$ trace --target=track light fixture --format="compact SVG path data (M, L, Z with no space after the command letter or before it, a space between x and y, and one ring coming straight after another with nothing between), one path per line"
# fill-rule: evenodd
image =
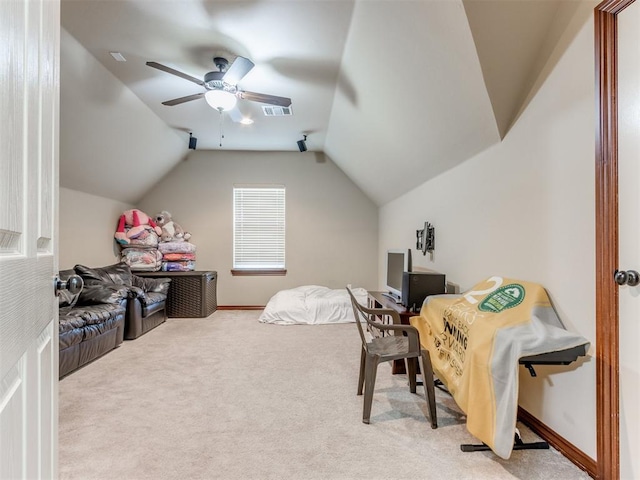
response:
M297 145L299 149L300 153L301 152L307 151L306 141L307 137L307 135L303 135L303 140L301 140L297 141Z

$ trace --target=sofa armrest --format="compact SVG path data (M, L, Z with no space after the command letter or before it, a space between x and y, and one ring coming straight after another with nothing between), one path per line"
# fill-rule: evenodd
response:
M143 299L145 295L145 294L144 290L134 285L127 287L129 292L129 298L132 299Z
M167 294L169 289L169 285L172 279L168 278L162 278L140 277L133 274L132 279L133 286L141 288L145 292L149 292L162 293Z
M128 287L120 285L103 283L99 285L92 285L84 286L80 293L76 305L109 304L122 304L128 299Z

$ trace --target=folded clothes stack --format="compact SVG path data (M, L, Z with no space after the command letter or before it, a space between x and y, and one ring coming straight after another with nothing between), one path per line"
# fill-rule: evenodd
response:
M162 255L161 270L170 272L189 271L195 270L195 256L196 246L189 242L185 241L174 241L168 242L160 243L158 247L160 252Z

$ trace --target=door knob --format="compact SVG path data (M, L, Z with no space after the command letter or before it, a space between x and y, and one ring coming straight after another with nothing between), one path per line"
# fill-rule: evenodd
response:
M73 295L78 294L82 290L83 286L83 282L82 278L78 275L70 275L66 280L62 280L56 277L55 282L55 291L56 297L63 290L67 290Z
M626 284L631 286L635 286L640 284L640 275L637 271L633 270L623 271L616 270L614 273L614 278L615 282L619 285L624 285Z

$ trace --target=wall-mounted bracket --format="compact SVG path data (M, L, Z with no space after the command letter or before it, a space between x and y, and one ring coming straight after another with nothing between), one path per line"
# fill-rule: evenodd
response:
M435 231L433 226L429 222L425 222L423 230L416 230L416 249L422 251L423 255L426 255L427 252L433 252L435 245Z

